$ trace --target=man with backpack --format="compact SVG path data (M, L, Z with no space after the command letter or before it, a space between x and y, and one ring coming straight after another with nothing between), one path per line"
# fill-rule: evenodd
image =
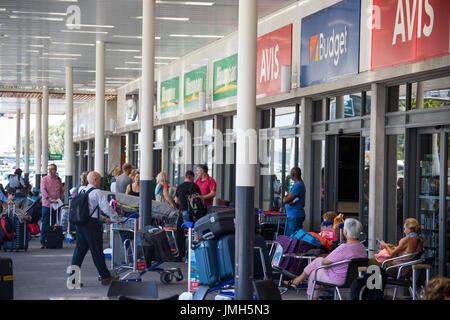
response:
M184 182L178 186L176 191L175 198L175 202L178 203L182 212L184 222L193 222L193 219L198 219L206 214L206 207L201 196L201 192L199 187L194 181L194 173L189 170L185 173Z
M90 250L92 255L93 261L101 277L101 281L102 285L106 285L120 277L111 275L106 265L103 252L102 223L100 211L109 216L105 221L118 222L120 217L111 207L105 195L101 193L99 188L101 184L101 175L95 171L91 171L87 176L88 185L79 192L78 196L72 200L70 212L69 214L71 223L75 223L77 236L76 245L72 259L72 265L76 265L80 267L88 250ZM86 207L86 200L88 202Z

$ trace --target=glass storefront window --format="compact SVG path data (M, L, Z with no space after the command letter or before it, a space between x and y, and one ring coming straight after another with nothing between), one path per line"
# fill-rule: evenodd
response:
M168 156L169 160L168 173L170 181L173 186L177 186L183 182L184 178L184 162L182 158L182 154L184 139L183 133L184 131L184 125L179 125L175 126L169 126L169 133L168 150L169 154Z
M369 194L370 174L369 169L370 171L370 137L365 137L364 140L364 159L363 163L364 167L362 180L363 184L362 207L362 213L361 222L363 225L363 232L368 236L368 220L369 198Z
M286 107L276 108L275 111L275 127L283 127L296 125L295 122L295 106L290 106L292 107Z

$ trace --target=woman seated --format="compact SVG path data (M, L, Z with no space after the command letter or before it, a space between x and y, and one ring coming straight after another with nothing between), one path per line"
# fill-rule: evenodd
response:
M170 181L169 180L168 175L165 171L161 171L156 178L156 182L157 184L155 188L155 200L161 202L167 203L173 206L175 206L173 196L170 195L170 190L173 190L173 195L175 194L176 190L176 188L170 185Z
M340 245L327 256L325 257L318 257L306 266L302 274L289 282L285 282L285 284L294 289L302 282L308 278L308 285L307 294L310 295L313 289L313 283L315 270L319 267L346 260L360 258L367 258L366 248L357 240L363 228L361 223L357 219L349 218L345 220L343 231L346 242ZM332 284L341 285L345 282L348 265L347 263L327 268L319 269L317 272L315 281L318 281ZM319 294L318 286L316 286L314 293L313 299L317 301Z
M419 222L414 218L405 219L404 228L405 237L400 240L398 246L382 241L379 242L380 252L374 255L375 258L369 260L369 264L381 266L384 261L396 257L398 257L412 253L421 252L423 248L424 240L420 235L421 229ZM399 259L386 263L385 267L407 262L413 260L416 256L411 256L405 258ZM387 272L396 275L398 271L395 267Z

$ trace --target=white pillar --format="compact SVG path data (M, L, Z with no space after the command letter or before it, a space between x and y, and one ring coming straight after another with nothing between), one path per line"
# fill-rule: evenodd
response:
M49 91L48 86L44 86L43 88L42 111L42 174L45 175L47 174L48 162L48 133L49 111Z
M369 249L376 249L375 242L376 238L383 239L383 222L384 200L384 176L386 151L385 144L385 124L386 102L386 86L383 84L378 84L374 83L371 88L372 94L372 103L370 125L370 157L369 188L368 237L368 245ZM373 251L369 251L369 255L373 256Z
M252 299L253 262L254 224L254 205L256 177L257 153L256 108L256 83L257 19L257 0L239 0L238 46L238 79L237 102L237 132L236 147L237 151L236 178L236 243L237 243L235 255L236 261L235 272L236 296L238 300Z
M65 71L66 101L65 113L66 119L64 151L65 167L65 176L66 190L69 191L73 185L72 181L74 174L74 162L75 158L74 155L73 132L73 67L69 66L65 66Z
M35 130L34 145L35 167L36 177L35 184L35 188L38 189L40 188L40 177L42 172L41 168L42 144L42 99L38 98L36 101L36 108L35 112L36 116L35 121Z
M140 207L142 213L140 219L141 225L145 226L151 224L152 208L152 197L153 189L152 184L153 174L153 147L154 95L154 71L155 49L155 10L156 12L155 0L143 0L142 45L142 65L141 88L140 94L141 100L141 138L140 145L141 149L140 176Z
M102 41L96 41L96 94L95 117L95 143L94 147L95 151L94 170L98 172L103 178L104 172L104 165L105 133L105 43Z
M25 138L24 144L24 176L28 178L29 174L29 166L30 146L30 99L26 99L25 110L25 130L24 134Z
M21 140L20 129L21 131L20 124L21 126L20 120L21 112L20 105L19 105L16 111L16 168L20 168L20 161L21 147L21 143L20 138Z

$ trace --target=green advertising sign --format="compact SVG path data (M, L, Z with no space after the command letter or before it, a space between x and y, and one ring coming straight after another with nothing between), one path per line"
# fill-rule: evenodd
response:
M48 156L48 160L63 160L63 155L61 154L49 154Z
M191 71L184 74L184 108L187 109L198 106L199 94L202 90L206 92L207 72L207 66L204 66L197 69Z
M216 101L235 96L237 95L237 83L238 71L237 67L238 61L238 53L218 61L214 62L213 90L213 101Z
M179 104L179 77L176 77L165 81L161 83L160 102L160 109L161 115L174 111L178 110Z

